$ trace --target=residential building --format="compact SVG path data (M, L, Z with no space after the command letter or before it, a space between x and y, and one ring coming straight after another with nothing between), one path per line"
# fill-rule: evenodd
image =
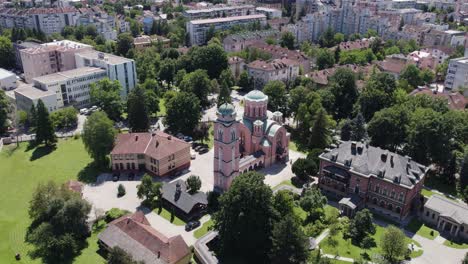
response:
M419 95L424 95L429 96L433 98L440 98L447 101L448 107L453 110L465 110L468 103L468 99L466 99L460 92L446 91L443 86L444 85L439 85L442 87L419 87L411 92L410 95L414 96Z
M256 13L255 6L253 5L235 5L231 6L225 5L216 5L205 8L183 10L183 16L190 20L205 19L212 18L231 17L252 15Z
M446 46L432 46L430 47L426 47L421 49L422 52L426 52L430 54L435 60L437 65L438 64L443 64L455 51L456 50L452 47Z
M63 40L42 44L36 48L21 49L20 54L26 82L31 83L33 78L58 72L75 69L77 66L75 59L75 53L83 51L92 50L92 46L68 40Z
M376 64L379 69L384 72L390 73L391 74L397 79L398 79L402 71L406 66L408 64L408 60L407 57L401 54L395 54L387 56L383 61L381 61L377 62Z
M107 76L110 80L115 81L115 80L119 81L123 89L122 89L120 94L122 98L126 98L132 89L136 87L137 83L137 79L135 62L133 59L129 59L122 57L93 50L87 50L75 54L76 65L79 69L79 67L97 67L103 69L107 72Z
M371 72L374 66L370 65L362 66L351 64L347 64L345 65L338 65L334 67L317 71L313 71L304 75L307 77L309 77L318 85L324 87L328 85L330 78L331 77L335 74L336 70L340 68L344 68L348 69L352 71L356 74L360 76L368 76ZM357 83L359 89L360 82L358 81Z
M447 73L444 84L446 88L454 91L460 88L464 87L468 87L468 57L461 58L451 59L448 66Z
M13 43L13 47L15 52L15 66L18 70L23 71L23 67L21 59L21 55L20 50L24 49L35 48L39 48L41 43L34 41L18 41L15 43Z
M414 0L392 0L392 8L399 9L415 8L416 6L416 1Z
M262 89L268 82L278 80L287 83L293 82L299 74L300 63L286 58L281 59L276 59L269 61L257 60L250 63L246 65L246 69L249 77L253 79L255 89Z
M231 57L229 57L228 62L229 67L233 75L236 79L239 78L240 74L244 71L245 65L245 60L242 58L235 56Z
M280 31L273 29L268 30L263 30L257 31L243 32L226 36L223 40L223 47L226 52L236 52L241 51L249 47L255 43L264 43L269 37L277 42L278 42L281 37Z
M254 23L258 23L262 26L266 26L266 16L262 14L256 14L252 15L238 16L209 19L193 20L186 23L187 31L189 35L191 45L201 45L205 44L208 40L206 38L206 34L209 30L213 29L216 31L226 30L234 26L239 25L248 25Z
M436 66L438 65L438 60L435 59L429 52L421 51L415 51L410 53L407 57L409 61L416 65L418 68L423 69L436 70Z
M148 133L140 133L118 134L114 148L111 153L112 170L117 171L140 171L144 170L154 175L162 177L187 169L190 165L191 158L190 155L190 144L182 140L160 131Z
M309 72L311 67L311 63L309 59L306 54L298 50L291 50L282 47L278 45L271 45L264 43L255 42L250 45L251 48L255 48L267 53L271 55L271 59L280 59L285 58L299 63L301 68L305 72Z
M360 39L353 41L345 41L340 43L339 46L341 51L345 51L360 50L369 48L370 44L376 38L372 37L370 38L366 38Z
M16 105L17 110L21 110L29 112L32 106L32 105L36 106L39 100L42 100L47 110L51 112L58 110L57 103L57 95L55 91L49 90L45 90L39 89L30 85L24 85L14 90L14 94Z
M218 107L217 112L217 118L214 124L214 185L216 190L227 192L236 176L242 173L263 167L268 167L277 162L287 162L289 159L289 147L290 135L282 124L283 117L281 112L276 112L272 114L272 119L268 118L267 112L268 96L257 90L253 90L244 97L244 110L242 119L238 120L236 110L232 104L224 104Z
M78 8L79 14L77 21L77 25L94 25L98 34L102 35L106 40L116 40L117 36L117 30L115 30L116 24L116 18L113 16L108 14L97 6L93 6L88 8Z
M129 254L135 261L146 263L169 264L186 264L190 263L191 256L191 252L181 235L171 237L167 237L157 230L152 227L142 211L138 211L130 215L123 216L109 223L104 231L98 235L98 242L100 246L108 251L115 247L119 247Z
M142 50L157 44L161 42L162 47L165 48L170 48L170 39L166 38L162 36L153 35L151 36L150 36L145 35L134 38L134 45L135 49L140 50Z
M17 79L16 74L13 73L4 69L0 68L0 89L5 90L11 90L16 88L17 86Z
M260 13L265 15L268 19L279 18L283 17L282 16L282 10L277 9L273 8L261 7L255 7L256 13Z
M100 68L90 67L80 67L80 68L37 77L33 79L34 87L43 90L50 90L57 94L57 108L61 108L69 106L73 106L79 109L85 107L89 107L91 102L90 99L90 85L106 77L107 75L106 71Z
M367 143L359 142L344 141L320 154L319 188L328 195L341 199L339 205L341 213L352 217L358 209L368 208L380 214L399 220L406 218L412 209L417 207L421 200L420 194L428 167L413 161L410 157L397 154L387 150L371 146Z
M207 195L204 193L199 191L194 193L190 193L186 182L182 180L176 180L178 181L168 182L163 184L162 189L162 199L163 203L166 208L170 208L179 218L189 221L193 219L197 219L201 218L208 205Z
M439 231L442 236L447 236L459 240L468 241L468 206L464 203L449 199L434 193L427 201L424 205L424 210L421 214L421 218L425 223Z

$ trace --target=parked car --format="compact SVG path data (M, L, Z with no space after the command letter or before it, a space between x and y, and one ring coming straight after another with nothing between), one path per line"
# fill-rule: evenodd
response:
M120 174L116 172L117 173L113 173L112 180L115 182L119 180Z
M183 139L184 141L189 142L193 141L193 138L189 136L184 136Z
M200 145L196 147L193 149L197 152L198 152L205 147L202 146Z
M176 134L176 137L180 139L183 139L184 137L185 136L181 133L177 133L179 134Z
M83 109L79 109L81 110L79 111L81 115L85 115L88 111L88 109L86 108L81 108Z
M208 152L210 150L207 148L203 148L199 150L199 154L204 154Z
M200 143L194 142L192 142L192 149L195 150L199 145L200 147Z
M191 221L186 224L185 226L185 230L188 232L200 226L200 221L196 220L195 221Z
M135 172L134 174L133 172L129 174L128 179L129 180L133 180L135 177Z

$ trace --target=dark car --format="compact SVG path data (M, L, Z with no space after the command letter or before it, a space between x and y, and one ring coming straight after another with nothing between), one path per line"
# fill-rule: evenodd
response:
M133 180L135 178L135 174L134 173L130 173L128 177L128 180Z
M188 222L185 226L185 230L188 232L200 226L200 221L192 221Z
M119 180L120 174L118 173L113 173L112 180L115 182Z
M189 142L193 141L193 138L189 136L184 136L183 139L184 141Z
M199 151L204 148L202 145L199 145L193 149L198 152Z
M208 152L210 150L207 148L203 148L199 150L199 154L204 154Z

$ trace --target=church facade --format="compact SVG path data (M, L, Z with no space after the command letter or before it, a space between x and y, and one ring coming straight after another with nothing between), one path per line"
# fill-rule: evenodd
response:
M267 109L268 101L268 96L257 89L248 93L244 98L244 111L242 117L238 119L235 107L231 104L224 104L218 107L217 112L217 118L214 125L214 186L217 191L225 191L229 189L234 178L241 173L256 169L270 166L275 163L280 162L286 162L289 158L289 146L290 135L282 124L283 117L281 112L274 112L272 118L268 118L268 113Z

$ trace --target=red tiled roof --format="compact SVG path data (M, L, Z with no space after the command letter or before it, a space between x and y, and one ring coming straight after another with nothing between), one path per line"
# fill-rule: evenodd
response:
M190 146L190 144L182 140L160 131L149 133L139 133L119 134L117 137L115 146L111 153L112 154L146 154L156 159L160 159Z
M400 74L401 72L405 67L407 63L405 62L407 61L396 59L387 59L383 61L377 63L377 66L382 70L386 72L394 73L396 74Z
M293 65L297 66L300 64L296 61L285 58L281 58L283 59L275 59L271 61L256 60L248 64L248 67L251 68L271 71L286 68L289 66L287 65Z
M152 252L156 255L160 254L160 258L167 263L176 263L182 259L190 253L189 249L181 235L174 236L169 238L159 232L151 227L143 212L139 211L131 215L124 216L115 220L109 224L118 228L127 235Z
M412 95L423 95L421 94L427 95L434 98L442 98L448 101L448 106L450 109L459 110L464 110L466 105L468 104L468 100L461 94L456 92L435 92L430 89L426 88L419 88L414 90L409 94Z

